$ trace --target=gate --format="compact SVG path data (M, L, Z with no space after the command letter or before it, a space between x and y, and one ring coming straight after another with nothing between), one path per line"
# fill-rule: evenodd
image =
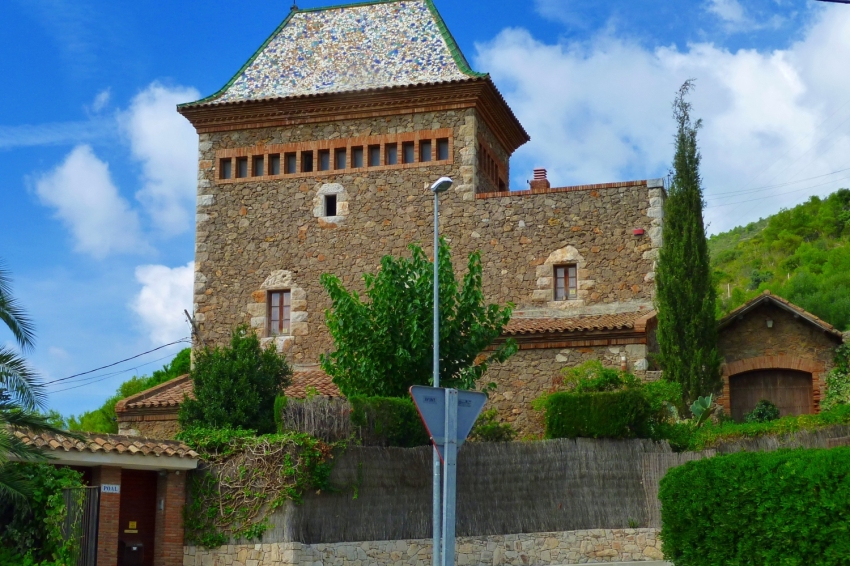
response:
M794 370L780 369L767 369L754 371L736 375L730 376L730 390L731 412L734 420L741 422L747 413L751 412L760 399L765 399L775 404L780 411L780 416L807 414L812 412L813 385L811 373Z
M64 489L63 494L67 512L62 529L64 539L77 541L75 566L96 566L99 504L100 491L98 486L93 487L73 488Z

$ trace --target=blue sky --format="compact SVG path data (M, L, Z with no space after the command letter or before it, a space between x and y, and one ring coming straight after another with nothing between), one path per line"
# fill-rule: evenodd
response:
M7 25L0 40L0 64L6 87L0 91L0 162L4 213L0 234L0 257L13 274L15 292L37 323L38 342L30 359L48 382L110 363L189 335L181 309L191 309L195 136L190 126L173 110L175 104L218 90L278 25L289 10L289 1L237 3L113 2L82 0L11 1L4 6ZM555 185L592 183L664 176L672 154L670 101L684 79L696 78L695 113L704 119L701 141L710 231L724 230L850 183L850 6L824 4L808 0L524 0L437 0L437 7L475 70L490 72L533 139L512 160L512 187L523 188L533 166L546 166ZM95 408L133 373L147 373L167 362L174 348L154 352L85 381L51 385L50 406L67 414ZM299 8L316 7L330 2L299 0Z

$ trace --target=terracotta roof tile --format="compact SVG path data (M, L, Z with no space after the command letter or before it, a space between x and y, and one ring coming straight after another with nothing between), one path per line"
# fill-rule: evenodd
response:
M60 434L48 433L35 434L25 430L16 430L15 435L26 444L41 447L47 447L55 451L76 452L128 453L146 455L152 453L159 455L163 453L182 458L199 458L198 454L186 445L177 441L148 439L144 438L120 435L89 433L82 433L86 440L78 441Z
M597 331L632 329L642 332L645 328L645 320L655 315L654 311L637 311L628 313L593 315L583 315L566 318L513 318L504 329L503 335L524 335L531 334Z
M306 397L308 388L314 388L321 395L329 397L338 397L342 396L337 386L332 382L331 377L321 370L315 369L316 370L298 371L293 374L292 384L283 391L287 397L296 398L301 398Z
M762 294L752 299L729 313L719 321L719 328L723 328L729 325L738 317L753 309L763 302L771 302L792 312L828 333L843 339L843 334L833 326L798 306L783 298L773 294L769 290L765 290Z

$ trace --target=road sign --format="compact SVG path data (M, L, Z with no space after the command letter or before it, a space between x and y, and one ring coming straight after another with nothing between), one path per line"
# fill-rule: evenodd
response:
M412 386L410 392L443 465L442 482L442 505L439 505L439 497L435 496L434 508L435 514L435 526L434 563L443 566L454 566L455 558L456 488L456 474L457 450L467 437L487 399L483 393L421 386ZM435 495L439 487L439 469L435 456ZM438 521L438 505L442 510L442 522ZM438 528L442 535L438 537ZM440 545L436 542L441 539Z
M410 392L433 443L437 447L442 459L446 438L446 388L438 388L423 386L411 386ZM487 399L485 393L469 391L457 391L457 429L455 437L458 448L462 445L471 430Z

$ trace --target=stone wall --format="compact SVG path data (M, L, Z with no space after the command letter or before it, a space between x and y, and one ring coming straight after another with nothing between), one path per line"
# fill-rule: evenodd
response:
M532 401L544 394L557 389L563 382L563 370L591 360L600 360L606 367L621 368L621 356L626 355L628 369L641 377L644 372L635 369L635 365L646 358L646 346L641 344L544 349L522 349L503 364L493 365L482 379L482 386L492 381L498 386L490 395L485 409L497 408L499 421L511 423L521 438L528 437L541 438L544 432L543 413L532 409Z
M149 438L169 440L174 439L179 431L179 424L175 415L173 419L165 420L148 420L132 421L119 419L118 424L118 434L133 436L141 436Z
M461 565L550 565L661 560L663 556L657 529L645 528L641 529L610 529L470 537L458 537L456 547L456 564ZM195 547L184 547L184 566L291 566L309 564L313 566L402 566L431 566L431 540L413 540L383 541L319 544L284 543L229 545L212 550Z
M205 134L200 136L196 253L195 312L201 335L209 344L223 344L236 324L254 324L260 334L265 283L272 274L288 271L301 290L298 332L279 344L293 363L310 363L332 347L323 319L329 301L318 279L322 273L335 273L352 289L363 291L362 274L375 271L383 254L405 255L408 243L421 241L430 253L433 199L428 187L439 175L453 176L457 184L441 197L441 231L452 245L457 271L463 271L468 253L481 249L484 268L484 290L489 301L502 304L511 301L528 314L562 316L583 312L601 312L652 304L654 261L660 241L660 204L664 189L644 183L600 185L585 189L537 194L522 193L490 198L474 194L478 122L474 109ZM451 160L437 164L327 172L274 179L223 181L217 180L217 156L239 149L249 156L267 145L369 136L396 135L423 130L453 131ZM579 275L580 301L540 301L539 269L555 251L570 247L583 259ZM344 194L347 215L332 223L314 217L315 199L329 184ZM646 229L646 235L632 235L635 228Z

